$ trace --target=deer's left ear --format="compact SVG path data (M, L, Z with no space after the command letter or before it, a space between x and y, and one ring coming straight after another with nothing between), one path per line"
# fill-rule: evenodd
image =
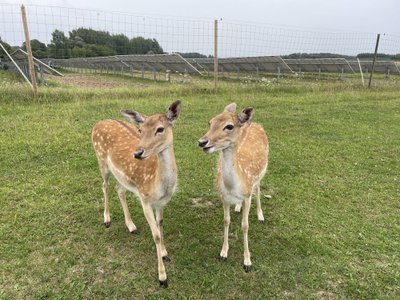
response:
M144 122L145 119L146 118L139 113L134 111L125 110L121 110L121 114L126 117L132 122L137 123L135 124L140 124Z
M237 108L236 102L235 104L234 102L229 104L224 108L224 112L235 112L236 110L236 106Z
M244 125L245 123L250 121L253 115L254 111L254 109L252 108L246 108L242 110L239 116L239 125Z
M166 115L168 120L171 124L175 122L180 114L181 102L180 100L177 100L169 106L168 110Z

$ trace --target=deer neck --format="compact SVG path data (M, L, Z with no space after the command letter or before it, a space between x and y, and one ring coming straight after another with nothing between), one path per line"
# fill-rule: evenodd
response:
M177 176L177 170L174 152L173 144L171 144L163 150L158 154L159 162L159 176L161 180L161 181L170 183L175 184Z
M225 186L229 189L234 189L239 183L239 179L236 168L237 145L238 144L235 144L231 146L222 150L220 155L221 167L222 178Z

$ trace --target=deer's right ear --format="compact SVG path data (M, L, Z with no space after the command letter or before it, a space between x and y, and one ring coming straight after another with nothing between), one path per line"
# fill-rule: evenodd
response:
M177 100L169 106L168 110L166 115L168 120L171 124L175 122L177 119L180 113L181 105L181 100Z
M241 126L245 124L245 123L250 121L254 113L254 109L252 108L246 108L242 110L242 111L239 115L239 125Z
M122 110L121 109L121 114L126 117L132 122L137 123L135 124L140 124L144 122L145 118L139 113L134 111Z
M232 113L236 111L236 106L237 108L236 102L235 104L234 102L229 104L224 108L224 112L232 112Z

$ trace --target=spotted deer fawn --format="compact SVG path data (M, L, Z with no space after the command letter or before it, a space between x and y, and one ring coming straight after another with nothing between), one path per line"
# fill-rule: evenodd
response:
M126 225L131 233L137 233L137 229L131 218L126 201L126 191L132 192L140 199L145 217L150 227L157 251L159 281L162 287L168 287L167 277L163 261L169 261L163 238L163 209L175 191L177 183L177 169L174 155L172 125L179 116L181 103L179 100L170 105L166 114L157 114L146 117L135 111L121 111L122 114L139 126L139 128L125 122L114 120L103 120L96 124L92 131L92 140L103 179L104 207L104 223L107 229L110 225L110 214L108 204L108 191L110 174L114 176L117 182L116 189L123 209Z
M211 119L209 123L210 127L207 133L198 141L199 147L201 147L205 153L212 153L216 151L221 151L219 161L216 181L218 190L223 201L224 213L224 239L222 248L219 258L221 260L226 260L228 255L228 238L230 219L230 205L236 205L235 210L239 212L243 203L242 227L244 238L244 268L245 272L251 271L251 265L250 254L248 246L248 231L249 227L248 220L252 194L256 192L257 200L257 214L259 222L264 222L264 219L260 201L260 182L267 170L269 148L267 135L260 125L250 121L254 112L253 108L244 108L239 115L235 113L236 109L236 104L232 103L227 105L222 113Z

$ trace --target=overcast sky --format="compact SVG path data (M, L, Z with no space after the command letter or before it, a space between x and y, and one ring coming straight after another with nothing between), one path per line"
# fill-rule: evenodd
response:
M400 34L400 0L234 0L198 0L194 1L186 0L111 0L106 1L98 0L16 0L0 1L1 2L20 4L22 2L26 4L47 5L118 11L150 15L154 14L170 16L179 16L199 18L219 18L232 20L258 22L281 25L287 25L299 27L310 27L320 29L329 29L345 31L357 31L377 33L387 33Z

